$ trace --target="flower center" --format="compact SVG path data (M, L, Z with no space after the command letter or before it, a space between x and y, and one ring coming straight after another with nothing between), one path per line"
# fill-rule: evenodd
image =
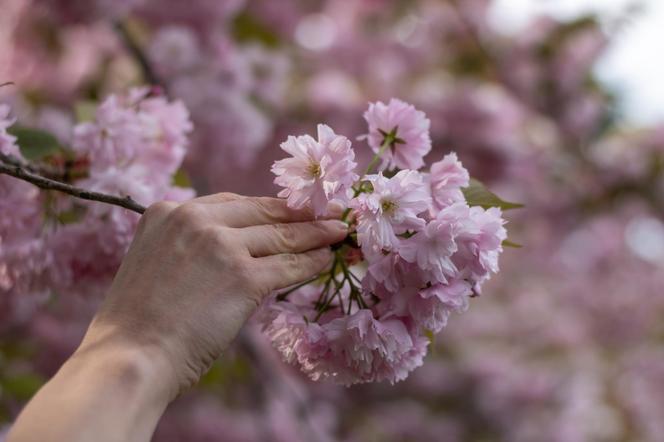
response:
M381 202L381 206L383 213L390 214L392 214L398 207L397 203L391 200L382 200Z
M316 162L311 162L308 168L308 172L312 178L319 178L321 175L321 169L320 164Z

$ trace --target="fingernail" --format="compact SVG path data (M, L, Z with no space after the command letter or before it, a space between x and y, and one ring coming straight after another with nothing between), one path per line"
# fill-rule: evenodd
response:
M326 210L328 216L333 217L340 217L343 213L345 209L341 204L335 201L333 201L328 203Z

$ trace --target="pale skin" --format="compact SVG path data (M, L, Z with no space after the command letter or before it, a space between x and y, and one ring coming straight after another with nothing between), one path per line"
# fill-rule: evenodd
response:
M132 244L102 304L79 347L53 378L35 395L19 416L8 435L7 442L47 441L148 441L167 405L182 391L194 385L230 344L264 297L274 291L307 280L324 269L331 260L330 245L342 240L347 235L347 225L336 219L314 220L309 210L294 210L287 207L285 201L271 198L252 198L223 193L199 198L185 203L162 202L151 206L142 218ZM333 217L342 213L332 210Z

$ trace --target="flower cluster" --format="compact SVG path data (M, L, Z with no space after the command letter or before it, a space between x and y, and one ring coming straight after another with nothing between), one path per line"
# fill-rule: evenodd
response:
M0 220L0 308L10 317L21 319L17 311L26 311L32 301L50 293L81 293L92 294L102 292L115 272L133 236L139 218L137 214L123 208L100 203L73 200L56 193L42 192L33 185L2 174L0 178L0 211L13 214ZM124 95L111 95L98 106L91 120L71 126L71 150L58 151L43 160L45 165L57 171L65 164L61 180L82 188L117 196L129 196L145 206L161 200L182 200L194 197L193 189L173 185L173 177L180 167L186 152L189 133L192 129L187 109L179 102L171 102L148 88L137 88ZM25 162L17 139L6 131L15 121L10 118L8 105L0 105L0 152Z
M289 206L296 208L311 206L317 216L324 215L327 204L332 200L347 207L344 217L351 227L350 235L336 250L332 268L310 283L276 295L264 306L261 318L266 332L287 361L297 365L314 380L325 378L344 384L387 380L393 382L405 379L412 370L422 364L428 344L427 333L439 332L446 324L451 313L467 310L470 297L479 294L483 283L498 271L498 260L506 233L500 208L471 206L461 190L469 185L469 174L453 152L432 164L428 172L418 170L424 165L424 157L430 150L429 122L424 113L399 100L394 99L387 103L372 103L364 116L368 124L367 141L376 154L363 177L357 176L351 142L325 125L318 125L318 141L309 136L291 137L280 147L293 157L275 162L272 170L277 176L274 182L284 188L278 196L287 197ZM370 175L377 164L380 171Z
M74 127L72 146L75 152L86 157L89 162L89 178L80 184L92 190L114 194L130 195L141 204L147 204L164 199L172 199L172 195L180 193L181 189L171 187L172 176L180 167L187 149L187 135L193 128L186 107L179 101L170 103L162 95L150 95L150 88L135 88L125 96L110 95L96 110L94 121L80 124ZM194 195L189 191L183 197Z

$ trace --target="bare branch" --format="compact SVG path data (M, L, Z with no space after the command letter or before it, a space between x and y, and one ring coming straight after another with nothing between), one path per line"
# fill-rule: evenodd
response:
M11 156L0 153L0 174L6 174L30 183L45 190L53 190L65 193L80 199L105 203L122 207L140 214L144 213L146 208L138 203L129 196L120 197L87 190L42 176L30 170L29 166L24 164L19 160Z
M134 58L139 65L143 74L144 80L154 86L159 86L165 90L165 85L161 83L146 55L132 36L129 30L123 22L116 22L113 26L120 37L125 47Z
M56 168L41 164L28 163L20 159L10 155L4 154L0 152L0 160L9 165L23 168L28 171L46 178L53 179L57 181L67 181L63 179L65 174L64 172Z

